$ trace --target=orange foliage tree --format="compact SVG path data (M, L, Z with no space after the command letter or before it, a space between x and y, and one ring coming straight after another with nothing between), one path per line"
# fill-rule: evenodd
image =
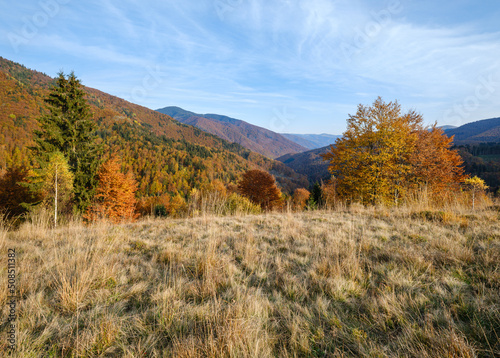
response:
M24 166L13 166L8 168L4 175L0 179L0 213L5 215L8 218L20 216L28 211L22 204L31 204L41 200L41 197L37 194L31 191L27 185L22 184L28 182L29 170Z
M265 171L254 169L255 170L250 170L244 173L241 180L238 184L238 188L241 194L249 199L256 204L260 205L263 210L270 210L281 207L283 203L280 190L277 186L274 177Z
M327 208L333 208L337 203L337 196L336 183L337 185L335 178L331 178L331 179L321 185L321 189L323 197L324 204L323 205Z
M292 202L295 209L299 209L300 210L305 208L307 204L307 202L310 196L310 192L306 189L302 188L297 188L294 192L292 198Z
M410 161L412 168L412 174L409 180L411 185L421 188L425 188L432 197L440 197L451 189L458 190L460 184L465 178L462 159L457 151L451 149L453 138L445 135L443 130L434 125L430 130L423 128L418 131L418 139L415 145Z
M107 219L114 223L132 220L138 216L135 212L136 201L135 194L137 190L137 184L131 173L125 174L121 173L120 169L121 165L119 160L115 156L104 163L101 167L98 173L98 185L94 203L89 208L86 213L85 218L90 221L94 221L100 219Z
M397 101L386 103L379 97L371 106L359 105L356 115L349 115L347 129L342 138L339 138L329 152L323 154L323 159L330 162L329 171L334 177L337 192L341 198L366 204L371 203L396 204L414 189L425 185L433 192L441 192L445 189L456 188L463 178L462 162L458 154L450 149L452 138L448 138L442 131L434 127L430 131L422 125L422 116L414 111L403 113Z

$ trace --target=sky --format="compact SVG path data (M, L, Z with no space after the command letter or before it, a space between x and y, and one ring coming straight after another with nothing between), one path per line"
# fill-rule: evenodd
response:
M74 72L83 84L153 109L176 106L198 113L215 113L233 117L282 133L318 133L343 134L349 114L354 115L359 104L371 105L379 95L387 102L397 100L404 110L415 110L422 114L426 124L457 125L500 115L500 0L387 0L144 0L138 1L72 0L0 1L0 56L55 77L59 71Z

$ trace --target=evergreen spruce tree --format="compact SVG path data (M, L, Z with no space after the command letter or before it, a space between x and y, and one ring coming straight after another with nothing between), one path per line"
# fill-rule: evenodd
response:
M308 200L307 205L310 209L316 209L321 206L323 205L322 189L321 188L320 183L316 182L313 187Z
M48 155L56 151L63 153L67 160L74 177L74 208L79 212L84 212L95 193L97 182L96 174L100 164L99 160L100 146L97 142L96 125L90 118L91 114L90 108L84 97L85 93L80 82L75 76L73 72L66 76L61 71L46 101L49 112L38 119L41 129L35 132L35 155L40 163L47 162Z

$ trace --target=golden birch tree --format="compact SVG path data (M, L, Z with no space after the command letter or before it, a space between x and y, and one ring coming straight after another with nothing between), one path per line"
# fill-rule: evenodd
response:
M323 155L323 159L330 162L329 170L335 179L336 190L340 197L349 201L358 201L364 204L396 204L411 191L424 187L433 197L442 199L445 194L457 190L464 177L463 162L457 152L451 149L453 139L446 136L443 131L435 126L429 129L423 126L422 116L413 110L403 113L397 101L386 103L380 97L370 106L359 105L356 115L349 115L347 129L342 138L338 139L328 152Z
M475 205L476 197L478 193L484 193L484 191L489 188L488 187L482 179L476 176L473 176L475 177L464 179L464 183L469 190L470 190L472 198L472 210L475 210Z
M54 226L57 226L58 218L58 213L61 207L69 202L73 193L73 187L74 177L71 171L66 157L58 150L47 155L48 161L43 163L41 168L31 172L30 177L30 185L33 190L40 192L46 205L53 206L54 214Z
M347 129L342 138L338 139L328 152L323 155L323 159L330 162L329 172L336 177L337 190L343 198L364 203L397 203L405 191L405 181L411 170L409 160L418 137L417 130L421 127L422 117L414 111L403 113L397 101L386 103L380 97L370 106L364 106L360 104L355 115L349 115Z

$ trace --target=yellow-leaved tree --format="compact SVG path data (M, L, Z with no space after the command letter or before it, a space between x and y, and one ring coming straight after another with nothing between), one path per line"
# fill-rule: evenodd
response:
M475 177L464 179L464 183L469 190L470 190L472 198L472 210L476 209L475 208L475 205L476 197L478 193L482 194L488 187L482 179L476 176L473 176Z
M379 96L371 106L359 105L355 115L349 115L346 132L331 147L329 152L323 154L323 159L330 162L329 171L333 176L337 193L344 200L360 202L364 204L397 204L411 192L424 187L432 194L438 193L442 196L448 190L453 190L458 188L464 177L461 158L456 151L450 149L453 138L448 138L441 129L434 127L430 129L423 126L422 116L413 110L403 113L397 101L385 103Z
M58 215L60 208L68 204L73 193L73 188L74 176L70 169L67 159L61 152L56 151L51 153L47 154L45 162L40 162L41 168L31 171L29 177L30 187L35 193L39 193L43 199L42 202L48 206L51 206L54 211L54 226L57 226L58 219Z
M405 191L405 180L411 171L410 158L418 138L417 131L421 126L422 117L413 110L403 114L397 101L386 103L379 97L371 106L364 106L360 104L355 115L349 115L346 133L331 146L330 151L323 155L324 160L328 160L330 164L329 171L336 179L336 184L339 195L351 201L358 201L364 203L397 203Z

